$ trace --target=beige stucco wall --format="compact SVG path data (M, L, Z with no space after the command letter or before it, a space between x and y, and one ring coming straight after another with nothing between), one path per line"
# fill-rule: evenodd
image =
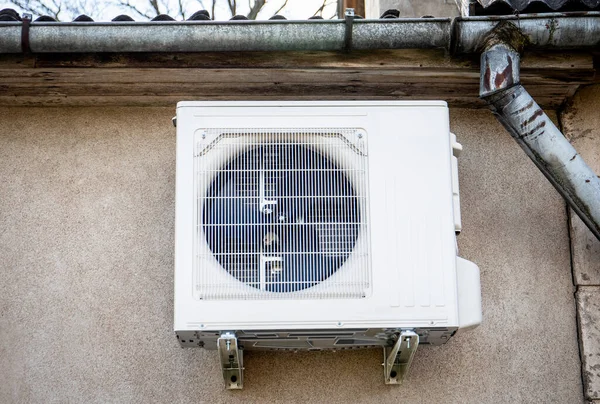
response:
M405 386L383 386L380 350L329 353L246 353L244 391L224 392L216 352L179 348L172 331L175 135L170 121L175 109L91 108L0 108L0 380L0 402L126 402L329 402L548 402L575 403L583 401L565 206L563 201L487 110L451 110L452 128L466 149L460 159L463 223L459 244L461 255L481 265L485 323L473 332L457 335L446 346L420 348Z

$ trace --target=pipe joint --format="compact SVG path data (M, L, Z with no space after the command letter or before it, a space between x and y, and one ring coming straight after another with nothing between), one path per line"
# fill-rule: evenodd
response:
M483 38L481 47L482 51L481 55L480 98L486 98L500 91L506 90L520 83L520 55L528 41L527 37L511 22L502 21Z
M520 29L510 21L500 21L489 33L482 38L480 47L480 51L483 52L497 45L504 45L511 48L515 51L520 54L529 43L528 37L522 33Z
M486 98L501 91L504 91L520 83L520 76L519 72L520 56L518 52L510 46L503 43L496 43L481 54L480 98Z

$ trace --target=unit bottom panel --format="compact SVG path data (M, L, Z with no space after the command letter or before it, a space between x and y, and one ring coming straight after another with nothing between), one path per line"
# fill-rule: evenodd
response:
M378 329L286 330L270 330L266 331L248 330L234 330L239 344L244 350L281 350L296 351L303 350L307 351L320 350L341 350L390 346L394 344L399 329ZM217 349L217 340L222 332L216 331L177 331L176 335L181 347L201 347L207 349ZM419 344L441 345L448 341L455 332L457 328L419 328L414 331L419 335Z

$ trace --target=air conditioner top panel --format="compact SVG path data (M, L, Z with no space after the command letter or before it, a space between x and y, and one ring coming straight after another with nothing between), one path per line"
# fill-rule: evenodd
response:
M307 106L314 107L341 106L345 107L362 106L374 107L378 106L383 107L437 107L447 107L447 102L439 100L428 100L426 101L182 101L177 103L177 108L190 107L221 107L225 106L236 107L244 106L253 107L270 107Z

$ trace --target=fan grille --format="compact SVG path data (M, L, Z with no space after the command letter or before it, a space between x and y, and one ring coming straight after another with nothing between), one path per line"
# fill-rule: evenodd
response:
M196 133L195 182L197 201L195 243L195 294L200 299L347 298L364 298L369 285L366 164L366 146L362 130L357 129L208 129Z

